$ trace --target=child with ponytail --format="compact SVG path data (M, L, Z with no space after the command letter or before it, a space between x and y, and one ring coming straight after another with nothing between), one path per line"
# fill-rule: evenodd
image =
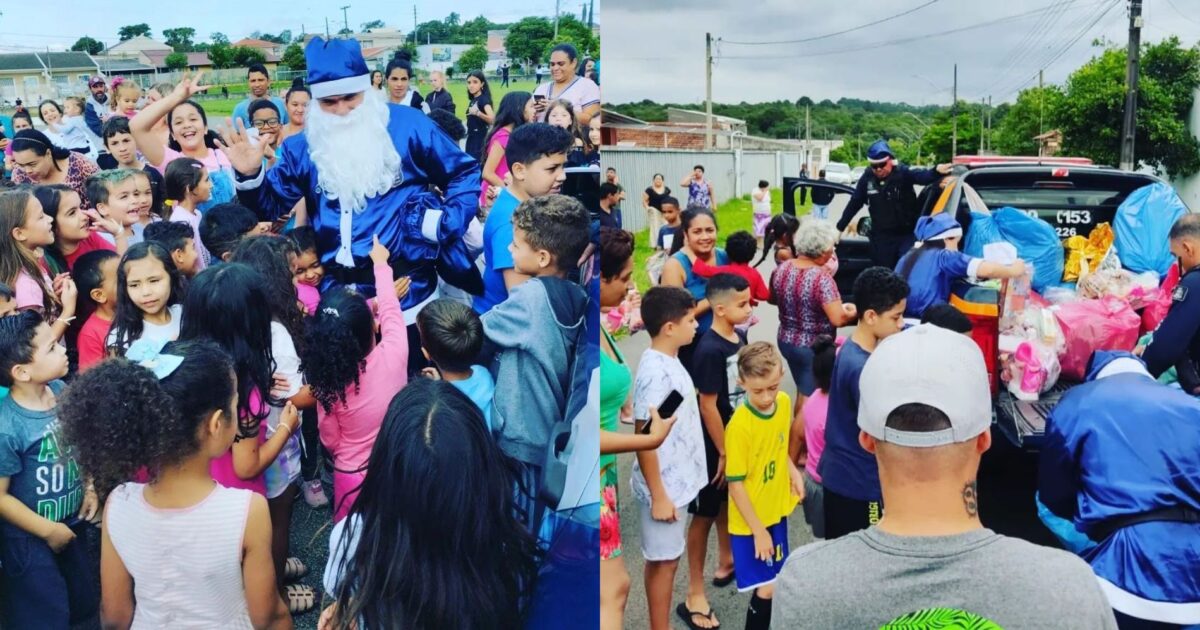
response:
M101 542L101 622L106 627L165 627L183 622L195 627L257 627L292 628L291 619L275 588L275 573L271 553L271 525L266 500L247 490L217 485L210 472L210 463L229 450L238 432L236 376L232 359L215 344L208 341L172 342L144 339L133 344L126 358L110 359L81 374L62 396L58 417L65 440L77 450L80 464L92 477L100 494L107 495ZM150 471L149 483L126 482L143 469Z

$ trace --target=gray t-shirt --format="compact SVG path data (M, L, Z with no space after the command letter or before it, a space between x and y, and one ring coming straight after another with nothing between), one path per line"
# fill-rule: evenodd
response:
M777 629L808 628L878 628L920 620L922 624L901 627L940 627L933 621L959 620L959 627L997 628L1116 629L1115 618L1088 564L1072 554L981 529L954 536L908 537L894 536L874 527L833 540L811 544L792 552L779 576L774 597L771 628Z
M77 515L83 498L82 477L74 455L62 439L58 429L56 408L46 411L32 411L21 406L9 395L0 401L0 476L9 478L8 493L40 516L54 522L67 522ZM0 534L4 537L27 537L32 535L6 521L0 519ZM55 396L59 396L64 388L63 381L54 381L48 384Z

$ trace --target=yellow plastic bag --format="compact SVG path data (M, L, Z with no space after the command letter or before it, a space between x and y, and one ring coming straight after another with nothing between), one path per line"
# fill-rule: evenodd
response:
M1067 249L1067 257L1065 262L1063 280L1068 282L1077 280L1081 275L1085 275L1089 271L1095 271L1111 248L1115 238L1111 225L1107 223L1102 223L1095 226L1087 238L1080 236L1072 236L1065 241L1064 245Z

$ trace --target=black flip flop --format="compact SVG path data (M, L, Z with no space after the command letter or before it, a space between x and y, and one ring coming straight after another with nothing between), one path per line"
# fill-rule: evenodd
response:
M692 620L692 616L700 616L713 621L713 613L711 607L707 613L689 611L687 607L686 603L680 603L676 609L677 616L692 630L716 630L721 627L719 624L710 628L705 628L696 624Z
M727 586L735 581L736 577L735 571L731 571L727 576L723 577L714 576L711 582L713 586L719 588Z

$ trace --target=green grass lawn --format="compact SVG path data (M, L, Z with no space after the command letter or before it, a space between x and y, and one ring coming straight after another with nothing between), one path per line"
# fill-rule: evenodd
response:
M723 245L725 237L737 231L745 231L753 233L753 216L750 195L746 194L739 198L729 200L719 205L716 214L718 229L718 244ZM634 279L639 291L644 294L651 286L646 269L646 262L654 252L647 230L643 230L635 234L634 269ZM782 190L772 188L772 215L782 213ZM811 201L809 198L803 206L797 204L797 213L802 216L811 210Z

